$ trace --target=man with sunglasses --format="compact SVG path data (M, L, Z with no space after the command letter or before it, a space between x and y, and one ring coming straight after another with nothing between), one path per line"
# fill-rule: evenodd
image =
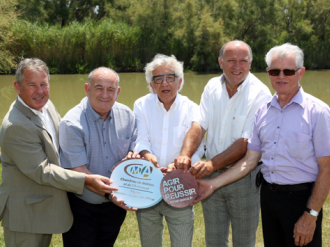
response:
M134 105L134 112L136 116L138 135L136 142L135 151L158 167L165 173L169 164L178 156L182 147L185 135L191 125L194 114L198 109L197 105L186 97L177 93L182 89L184 81L183 68L183 63L178 61L174 56L166 56L158 53L154 58L152 62L148 63L145 68L146 79L151 93L138 99ZM162 247L163 217L165 217L170 234L171 246L176 247L188 247L192 246L192 242L194 223L194 211L192 206L188 206L184 208L174 208L162 200L157 204L149 208L143 209L139 209L136 213L139 227L141 243L143 247ZM199 142L197 150L192 158L196 162L201 159L204 153L203 146L203 142Z
M199 181L199 197L195 202L205 198L212 193L215 188L219 188L244 176L256 167L259 160L262 160L261 170L263 177L261 192L261 209L264 243L266 247L274 247L283 246L288 247L299 246L322 247L322 206L328 194L330 186L330 109L325 103L309 94L305 93L299 83L305 72L303 65L303 51L297 46L287 43L280 46L276 46L269 51L266 56L267 70L272 86L276 92L272 99L261 107L256 114L253 129L249 141L248 150L244 158L239 161L227 171L214 179Z
M234 163L244 156L247 149L247 141L252 128L254 116L259 107L271 98L271 94L268 88L257 78L249 72L252 61L252 52L250 46L243 41L235 40L222 45L218 61L223 72L223 76L212 78L207 84L202 95L199 111L195 118L191 128L187 134L180 156L175 159L175 167L187 170L191 164L190 173L197 178L205 177L210 178L217 176L225 171ZM205 226L205 234L206 246L219 247L228 247L229 229L232 225L233 247L255 247L256 231L258 226L260 209L259 196L259 189L255 184L256 175L261 168L258 167L243 179L218 190L206 200L202 201ZM206 160L194 163L191 159L191 155L204 136L207 130L206 149Z

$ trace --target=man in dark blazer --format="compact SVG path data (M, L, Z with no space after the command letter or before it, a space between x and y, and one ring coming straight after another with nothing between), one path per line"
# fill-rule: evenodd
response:
M53 233L62 233L68 231L72 225L73 219L66 193L68 191L81 194L84 186L102 195L116 189L110 186L110 179L99 175L89 175L60 168L59 157L58 126L60 119L59 115L49 98L49 71L44 61L33 59L25 59L19 63L16 72L16 79L14 86L18 96L16 100L11 106L3 121L0 131L0 143L2 155L2 182L0 186L0 217L4 231L5 243L7 247L20 247L49 246Z

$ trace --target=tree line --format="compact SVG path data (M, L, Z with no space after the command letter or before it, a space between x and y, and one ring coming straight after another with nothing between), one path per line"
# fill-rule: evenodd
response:
M48 63L52 73L85 73L98 66L109 66L119 71L141 71L146 63L150 61L156 53L173 54L180 60L184 61L185 69L200 71L218 70L217 59L220 47L226 42L235 39L243 40L249 44L253 51L252 71L265 71L264 56L271 47L287 42L295 43L304 50L306 69L330 69L330 61L328 57L330 50L330 0L161 0L0 0L0 72L9 72L17 61L23 57L37 57Z

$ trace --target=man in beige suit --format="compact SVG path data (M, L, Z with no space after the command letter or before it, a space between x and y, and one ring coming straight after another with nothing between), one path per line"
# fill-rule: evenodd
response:
M102 176L79 173L61 168L59 162L58 127L60 119L59 115L49 98L49 71L45 63L38 59L25 59L19 63L16 73L15 90L18 95L17 99L11 106L3 121L0 131L0 143L2 155L2 182L0 186L0 219L4 228L5 243L7 247L23 247L49 246L53 233L62 233L68 231L72 225L73 219L66 193L68 191L81 194L84 186L102 195L116 189L110 186L110 179Z

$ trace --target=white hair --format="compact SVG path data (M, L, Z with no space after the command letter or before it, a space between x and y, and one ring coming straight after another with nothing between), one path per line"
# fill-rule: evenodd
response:
M267 64L268 68L270 69L273 56L276 55L280 58L283 58L289 55L295 55L296 65L298 68L302 68L304 65L304 54L302 50L297 46L290 43L286 43L279 46L276 46L269 50L265 57L265 60Z
M154 93L151 87L150 86L151 81L152 83L153 76L152 72L162 65L168 66L170 69L174 71L176 76L180 79L182 79L182 82L179 91L182 89L184 83L183 62L178 61L174 55L168 56L161 54L157 54L150 63L147 64L144 69L145 69L145 73L147 84L148 82L148 87L151 93Z

